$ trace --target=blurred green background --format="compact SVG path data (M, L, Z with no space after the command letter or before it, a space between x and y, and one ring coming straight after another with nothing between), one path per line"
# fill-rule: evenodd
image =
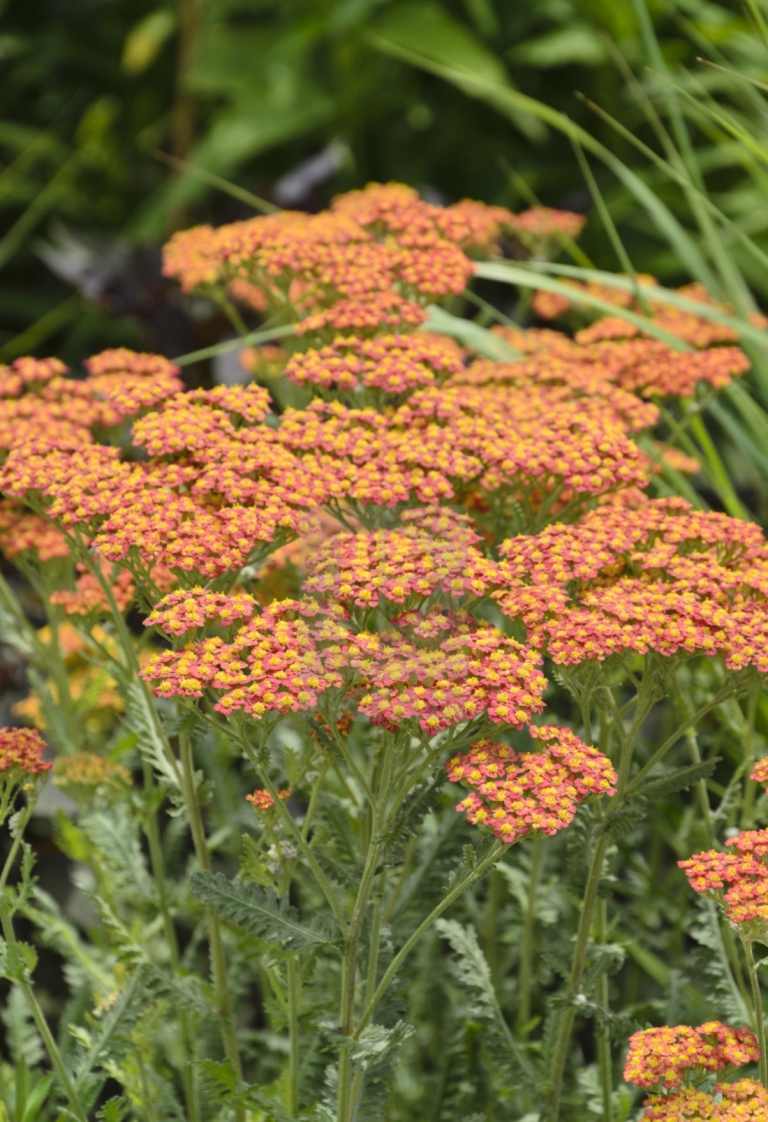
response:
M182 299L160 277L158 248L172 229L199 221L223 222L252 212L249 192L281 206L317 209L339 191L373 180L402 179L440 201L467 196L521 207L536 199L550 205L595 211L582 166L554 111L567 116L630 167L683 224L690 226L690 198L638 145L638 139L669 160L686 157L669 111L671 90L695 151L696 171L712 200L760 246L766 226L763 92L745 78L765 79L768 52L760 35L762 0L619 0L281 0L181 0L163 5L126 0L4 0L0 30L2 122L0 126L0 359L24 353L57 353L70 361L105 345L124 344L178 353L212 340L220 328L207 309ZM689 279L683 263L609 164L589 153L598 191L604 198L634 266L675 284ZM615 242L597 210L582 242L589 259L601 267L617 268Z

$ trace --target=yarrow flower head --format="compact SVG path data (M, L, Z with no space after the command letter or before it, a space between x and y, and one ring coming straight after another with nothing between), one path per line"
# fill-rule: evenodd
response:
M275 801L269 790L265 788L259 788L246 796L246 801L250 803L257 811L264 812L268 811L275 805ZM278 798L284 800L291 796L291 788L285 788L277 791Z
M768 1090L759 1083L750 1079L744 1079L731 1083L717 1084L713 1093L691 1087L681 1088L669 1094L652 1095L645 1099L641 1122L763 1122L768 1116Z
M625 1081L646 1088L658 1087L673 1088L680 1086L689 1072L718 1072L730 1067L739 1067L759 1060L759 1048L757 1040L751 1029L744 1027L734 1028L717 1021L711 1021L697 1026L665 1026L638 1031L630 1037L624 1072Z
M741 831L726 841L727 852L712 850L700 852L678 862L679 867L684 871L693 890L700 894L711 895L722 904L730 921L740 926L746 937L768 939L768 835L768 829Z
M567 728L544 726L529 726L530 735L543 746L541 750L518 752L508 745L484 740L478 741L466 754L453 757L446 766L451 782L467 784L474 791L455 808L465 814L471 823L488 827L501 841L512 844L534 831L552 835L569 826L579 805L590 796L615 794L617 777L610 760L596 749L586 744Z
M697 512L682 500L650 500L635 492L602 504L575 524L553 523L537 535L518 536L501 543L502 573L507 585L494 595L507 615L520 617L528 629L529 642L546 649L555 662L572 665L588 660L600 661L623 651L720 655L731 671L752 667L761 672L768 670L765 654L768 631L768 547L758 526L722 514Z
M39 733L32 729L12 727L1 727L0 732L0 775L5 779L9 778L17 780L42 774L50 769L51 763L45 760L44 756L46 745Z

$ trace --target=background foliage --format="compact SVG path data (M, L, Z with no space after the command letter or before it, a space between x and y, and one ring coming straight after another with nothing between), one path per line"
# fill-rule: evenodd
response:
M195 220L224 221L252 211L249 191L281 205L315 209L334 193L373 179L398 178L449 200L465 196L520 205L534 196L551 205L590 208L590 194L572 147L550 115L553 110L567 116L641 174L644 183L678 215L686 208L685 193L631 142L633 137L663 149L658 133L665 110L663 57L685 114L693 117L696 164L715 200L752 236L764 237L762 141L752 125L766 120L760 92L743 79L761 73L765 46L754 32L755 5L668 0L617 4L604 0L544 0L532 6L493 0L247 0L182 0L164 5L126 0L83 0L75 6L47 0L14 5L5 0L0 48L4 71L0 133L0 277L0 357L55 352L68 359L113 342L181 352L217 334L162 284L155 247L170 230ZM669 282L688 279L664 237L650 231L647 216L611 169L598 164L596 177L635 267ZM710 96L749 116L751 146L705 112ZM586 253L605 268L617 265L609 237L596 219L584 239ZM734 67L738 75L696 63L699 54ZM591 104L615 115L629 132L622 136ZM656 28L659 58L644 34L644 19ZM246 190L243 196L210 178L217 175ZM743 175L745 160L753 173L748 184ZM535 101L522 107L517 94Z

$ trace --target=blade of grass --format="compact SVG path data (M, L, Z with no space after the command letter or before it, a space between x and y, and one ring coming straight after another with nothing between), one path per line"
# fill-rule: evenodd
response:
M295 333L295 326L291 324L256 330L236 339L230 339L203 349L179 356L172 360L178 365L183 367L199 361L218 356L246 346L257 344L280 338L285 338Z
M681 263L692 276L708 277L710 287L714 287L714 277L694 238L684 228L670 209L643 181L641 177L635 173L599 141L565 114L513 88L484 82L479 76L455 72L452 68L440 64L417 50L388 40L381 34L370 32L367 37L373 47L428 71L452 83L469 95L483 99L505 116L516 119L521 112L531 114L580 144L610 168L648 213L656 225L673 247Z
M222 177L196 165L187 160L158 149L154 153L155 157L177 170L181 170L196 176L209 185L250 206L255 210L265 214L280 211L279 207L242 187Z

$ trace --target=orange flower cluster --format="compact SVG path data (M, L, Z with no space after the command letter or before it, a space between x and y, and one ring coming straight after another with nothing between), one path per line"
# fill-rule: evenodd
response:
M50 594L50 602L62 608L68 616L86 616L95 613L109 613L110 604L100 582L94 574L86 571L81 573L77 578L73 589L59 589ZM106 578L118 610L124 612L134 600L134 582L130 573L124 569Z
M515 234L523 241L538 243L550 239L577 238L583 228L585 221L584 216L567 211L540 206L535 206L526 211L509 217L505 224L508 230Z
M476 742L468 753L453 757L446 766L451 782L468 784L475 791L457 805L456 809L465 814L471 823L487 826L501 840L511 845L533 831L552 835L569 826L580 804L592 795L610 795L615 793L617 776L610 760L596 749L584 743L570 730L554 726L529 726L531 737L543 744L543 750L520 753L507 745L483 740Z
M246 593L227 594L207 591L203 586L196 586L187 590L181 590L169 593L144 620L144 627L155 626L169 635L178 637L194 629L202 628L211 623L226 627L234 623L250 620L258 608L253 596Z
M28 553L43 562L69 556L69 547L65 537L54 525L44 518L30 512L18 503L5 499L0 499L0 552L10 560Z
M220 714L242 711L257 719L273 712L313 711L326 691L346 686L345 697L375 724L394 729L411 720L429 736L465 722L520 727L542 708L545 683L537 654L489 625L479 623L468 615L443 616L437 612L425 617L407 613L397 618L388 631L352 631L339 606L332 604L325 610L311 600L273 602L251 616L227 640L218 634L194 640L180 649L155 654L143 671L158 696L198 698L210 691ZM178 634L190 618L196 621L212 607L211 594L202 590L172 595L161 602L150 620ZM223 611L229 621L248 607L245 597L236 595L228 605L216 600L217 623ZM201 600L200 612L193 601Z
M574 664L587 660L601 661L621 651L656 652L668 656L681 652L720 655L732 671L751 666L764 673L768 668L768 549L759 527L721 514L698 512L682 500L651 500L636 494L598 507L574 524L553 523L536 536L518 536L501 543L502 567L506 587L494 594L505 614L524 620L530 642L545 649L557 663Z
M759 1059L759 1047L754 1033L747 1027L732 1028L716 1020L697 1026L666 1026L638 1031L630 1037L624 1072L625 1081L646 1088L657 1087L670 1088L679 1086L689 1071L714 1072L755 1062Z
M468 200L443 208L425 202L411 188L401 184L373 184L362 190L350 192L335 199L328 210L315 215L287 211L233 223L216 229L204 225L175 234L165 248L164 267L166 275L177 278L185 291L225 287L252 307L285 310L288 304L303 317L299 329L303 334L350 331L378 333L384 328L415 326L424 319L423 304L464 291L472 273L471 252L494 252L504 229L541 240L560 232L577 233L582 221L580 216L538 208L521 215Z
M383 335L361 339L351 336L339 336L325 346L297 353L290 358L285 369L286 378L298 384L307 384L320 389L356 394L364 390L380 391L385 394L398 395L439 382L450 376L459 374L462 369L460 348L451 340L441 336L421 332L408 335Z
M92 752L79 752L57 758L54 765L53 779L56 785L65 789L83 789L90 790L101 787L108 788L127 787L131 781L130 773L123 765Z
M768 786L768 757L764 757L755 765L750 774L750 778L754 781L763 785Z
M752 1079L743 1079L733 1083L716 1085L714 1094L690 1087L680 1089L670 1094L649 1096L645 1101L642 1122L763 1122L768 1116L768 1090Z
M257 810L263 812L270 810L275 805L275 801L271 793L265 788L261 788L255 790L246 796L246 800ZM291 788L286 788L277 791L279 799L284 800L290 796L291 792Z
M701 894L712 894L723 903L726 914L732 923L742 925L758 924L764 931L768 913L768 829L743 831L725 842L730 852L714 850L700 852L687 859L678 862L694 891Z
M29 444L14 447L0 472L0 484L10 498L21 502L31 494L48 503L50 516L63 526L74 527L106 559L117 563L128 559L144 578L148 570L191 571L208 578L243 566L257 550L271 548L294 530L302 507L314 507L325 497L321 480L278 442L273 429L258 426L269 410L269 396L262 387L252 386L177 393L134 423L133 442L150 452L150 459L138 461L121 458L120 448L96 443L86 434L76 446L51 449Z
M229 641L217 636L196 640L179 650L159 653L150 659L142 673L159 697L202 697L207 689L219 695L214 708L224 715L241 710L256 719L272 713L309 711L315 708L322 692L341 683L340 675L326 667L309 623L314 610L310 601L276 601L246 621ZM178 629L195 609L179 607L178 594L171 594L170 606L163 599L156 609L162 621L166 616L170 629ZM210 594L203 591L189 594L189 600L200 599L202 614L211 609ZM233 598L231 615L242 610L245 601L239 596Z
M44 759L46 745L39 733L32 729L12 727L0 727L0 774L14 778L42 774L50 769L51 764Z
M738 337L735 329L728 324L714 321L699 313L657 297L645 295L642 303L638 301L634 291L596 283L566 280L562 281L576 293L590 296L615 307L630 309L645 316L650 306L650 317L657 327L695 347L708 347L713 344L733 342ZM576 335L577 341L585 344L608 340L627 340L643 334L642 328L622 317L609 314L596 319L590 326L581 329ZM591 315L591 307L562 294L542 291L536 293L533 303L534 310L543 319L556 319L575 308L581 314ZM689 302L707 305L722 313L732 313L732 309L716 301L701 284L687 284L676 290L676 295ZM635 279L641 287L656 285L655 277L639 274ZM761 314L753 314L748 318L754 326L765 327L768 322Z
M361 608L373 608L384 602L413 607L435 595L453 601L483 596L494 580L496 566L462 535L454 535L454 540L436 536L412 523L400 529L335 534L310 562L304 587L311 594Z
M521 727L543 708L542 694L545 686L538 656L518 642L501 634L495 627L479 623L467 613L447 615L433 611L427 616L405 612L388 631L353 633L335 619L325 619L319 632L328 645L324 655L331 668L350 670L353 683L359 687L358 710L375 724L395 730L407 722L415 722L424 734L432 735L463 723L477 722L478 727L507 726Z
M632 326L624 321L627 331L605 336L598 334L599 323L577 333L574 340L555 332L496 328L499 336L527 356L524 360L511 364L511 373L535 381L551 382L556 379L571 385L585 384L600 392L600 383L617 387L643 398L672 396L691 397L699 384L707 384L716 389L724 388L735 377L749 370L750 360L738 346L711 346L724 340L718 339L697 342L701 349L680 351L655 338L635 338Z

